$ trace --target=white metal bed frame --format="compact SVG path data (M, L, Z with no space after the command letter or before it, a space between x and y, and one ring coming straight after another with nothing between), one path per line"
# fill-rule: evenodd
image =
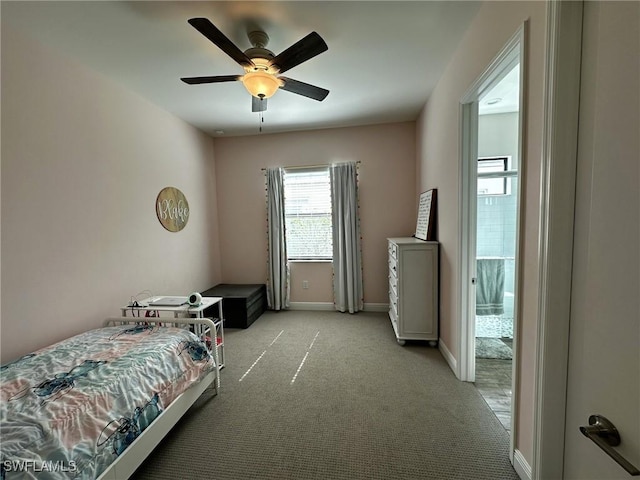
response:
M208 334L212 340L207 348L216 361L216 369L208 374L200 381L178 396L117 458L98 478L98 480L121 480L128 479L199 397L204 392L210 388L214 390L216 396L220 387L219 372L218 349L216 337L216 326L212 319L206 318L199 318L123 317L105 319L104 326L135 324L139 323L168 325L181 327L186 326L192 326L196 334L201 338Z

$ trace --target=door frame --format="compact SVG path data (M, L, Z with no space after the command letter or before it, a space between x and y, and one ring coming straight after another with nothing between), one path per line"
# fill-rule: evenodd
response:
M456 374L461 381L475 382L475 287L471 280L476 277L477 197L478 119L478 104L480 99L492 88L519 62L520 66L518 145L518 185L515 259L514 331L512 376L511 428L509 456L512 463L517 427L516 417L518 370L518 357L517 353L519 289L521 274L520 248L523 236L521 230L523 187L526 166L524 150L526 126L527 70L526 42L529 22L525 21L519 28L489 65L485 71L473 84L461 100L460 107L461 156L459 184L459 217L461 232L459 240L460 266L460 303L461 307L459 347L460 357Z
M565 441L565 418L569 339L569 325L571 309L571 281L573 258L573 235L577 157L583 1L571 2L547 2L547 45L545 63L543 151L541 165L541 182L539 238L538 319L536 350L536 381L534 392L534 407L532 479L563 478L563 465Z
M461 313L460 356L457 375L460 380L472 382L475 380L475 342L471 341L475 334L475 314L471 315L475 309L475 290L470 281L476 274L475 260L476 254L477 163L478 101L488 91L511 69L518 58L520 62L520 95L518 153L520 161L519 166L519 180L523 177L525 166L523 149L525 132L526 88L526 41L528 25L526 20L507 43L483 73L474 83L461 100L460 105L461 158L459 184L459 197L461 234L459 238L460 266L460 295ZM522 189L519 184L517 205L518 213L518 223L516 227L516 292L520 275L518 261L521 237L520 229ZM517 298L516 294L513 314L517 314Z

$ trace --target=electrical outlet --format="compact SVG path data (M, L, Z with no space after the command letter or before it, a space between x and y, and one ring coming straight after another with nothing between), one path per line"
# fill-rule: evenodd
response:
M303 290L304 289L308 289L309 287L309 282L306 280L305 279L302 283Z

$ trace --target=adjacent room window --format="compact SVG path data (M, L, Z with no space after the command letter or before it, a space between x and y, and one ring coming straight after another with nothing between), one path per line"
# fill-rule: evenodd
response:
M331 260L333 251L332 244L332 218L329 167L320 168L308 168L285 169L284 180L285 212L287 254L289 260Z
M503 174L509 170L511 157L506 156L504 157L483 157L478 159L478 182L477 180L478 195L507 195L511 193L510 183L509 178Z

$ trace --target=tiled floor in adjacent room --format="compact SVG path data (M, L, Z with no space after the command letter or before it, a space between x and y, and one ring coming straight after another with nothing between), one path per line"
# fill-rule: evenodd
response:
M512 360L507 360L476 358L476 378L475 385L491 409L492 409L507 431L510 431L511 425L512 370Z

